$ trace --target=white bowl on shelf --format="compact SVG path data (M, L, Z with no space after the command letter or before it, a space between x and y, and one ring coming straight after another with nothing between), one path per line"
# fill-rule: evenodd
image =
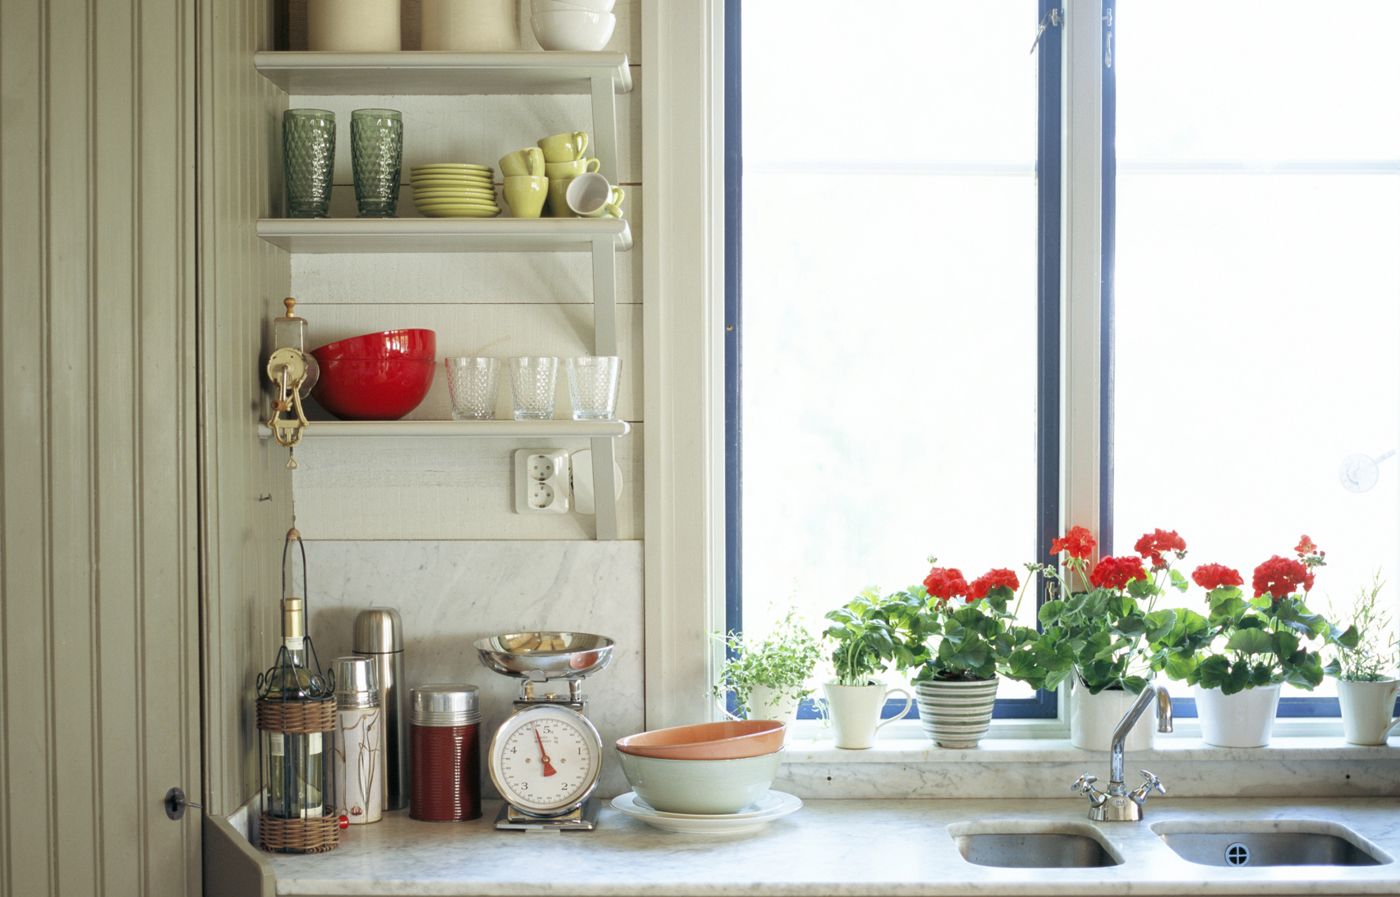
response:
M532 15L544 12L571 11L583 11L599 13L609 13L613 12L616 0L531 0L531 9Z
M568 51L596 51L604 48L615 30L616 19L613 14L571 10L567 11L544 12L532 15L531 22L536 39L545 50Z

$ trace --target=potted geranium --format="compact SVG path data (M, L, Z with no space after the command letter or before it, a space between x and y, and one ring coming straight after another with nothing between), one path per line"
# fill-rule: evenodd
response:
M1134 555L1104 557L1089 565L1096 543L1087 529L1076 526L1052 543L1052 553L1066 555L1062 568L1048 565L1040 568L1049 580L1053 597L1042 605L1039 615L1042 633L1030 652L1018 652L1011 660L1011 673L1041 688L1052 689L1067 677L1071 683L1071 743L1082 749L1103 750L1109 744L1116 726L1144 688L1151 686L1151 641L1170 632L1177 618L1174 609L1156 609L1155 604L1168 587L1186 592L1187 579L1171 565L1186 555L1186 542L1176 531L1156 529L1137 540ZM1156 728L1152 716L1145 713L1127 736L1126 750L1141 750L1153 747Z
M795 611L790 611L766 637L754 643L746 640L742 634L732 632L725 638L726 656L713 691L721 699L732 692L739 711L748 718L780 720L791 727L801 701L811 694L810 681L821 654L819 643L799 620Z
M1326 619L1308 609L1306 599L1314 583L1315 569L1325 563L1323 555L1305 535L1295 549L1296 558L1274 556L1254 568L1251 598L1245 598L1241 573L1225 565L1213 563L1197 567L1191 578L1207 592L1208 616L1188 609L1179 610L1171 631L1157 639L1154 663L1170 677L1193 685L1203 738L1209 744L1227 747L1259 747L1269 743L1282 683L1309 690L1321 683L1324 669L1316 645L1334 631Z
M999 673L1014 653L1037 638L1034 629L1016 625L1016 615L1010 604L1023 590L1016 572L1000 567L968 582L959 569L939 567L931 557L932 566L921 587L916 586L890 597L903 635L901 664L916 669L914 684L923 729L941 748L974 748L989 728L999 683Z
M825 615L830 624L822 635L836 644L831 657L836 678L824 686L836 747L846 749L864 749L872 747L877 729L908 714L913 701L903 689L888 689L878 678L899 652L899 642L890 604L869 588L840 608ZM891 719L881 723L880 714L888 695L897 692L906 699L902 711Z
M1397 663L1400 659L1394 622L1391 616L1380 608L1379 600L1382 584L1378 575L1369 588L1363 588L1352 610L1351 624L1344 632L1332 634L1328 639L1334 655L1325 670L1335 678L1345 739L1349 743L1361 745L1384 745L1397 720L1392 720L1400 679L1396 678Z

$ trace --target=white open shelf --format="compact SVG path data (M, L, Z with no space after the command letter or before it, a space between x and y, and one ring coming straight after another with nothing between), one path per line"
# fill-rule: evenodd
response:
M393 421L312 421L305 430L302 438L370 437L437 437L539 439L556 438L612 438L624 436L630 431L630 423L618 420L595 421L555 420L526 421L504 420L397 420ZM270 439L271 433L265 424L259 426L259 436Z
M576 219L554 218L526 219L423 218L385 219L336 218L314 219L277 219L259 219L256 231L261 238L288 251L310 253L486 252L511 251L562 252L591 252L597 239L610 242L615 250L629 250L633 244L630 226L625 219Z
M626 93L632 90L632 78L626 54L618 52L519 51L496 53L472 53L425 51L358 53L291 51L256 52L253 59L258 72L291 95L449 95L496 94L590 94L594 78L610 80L614 93Z

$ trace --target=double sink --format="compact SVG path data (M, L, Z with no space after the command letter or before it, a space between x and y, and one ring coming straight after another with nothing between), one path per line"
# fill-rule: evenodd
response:
M1391 863L1391 858L1342 825L1317 821L1270 820L1266 821L1193 823L1188 821L1167 821L1151 825L1151 829L1172 852L1187 862L1216 867L1325 866L1371 866ZM1010 868L1095 868L1121 865L1125 860L1093 826L1083 823L959 823L948 828L963 858L975 865Z

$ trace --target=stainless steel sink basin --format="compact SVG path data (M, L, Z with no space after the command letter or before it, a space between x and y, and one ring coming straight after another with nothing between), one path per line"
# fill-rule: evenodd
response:
M1255 822L1219 823L1164 822L1153 825L1153 830L1175 853L1189 862L1218 867L1312 866L1358 866L1377 865L1392 862L1389 857L1351 831L1334 823L1311 821L1264 820Z
M963 859L975 865L1014 868L1088 868L1120 865L1123 861L1100 838L1092 826L1064 823L1003 822L999 823L959 823L948 828Z

